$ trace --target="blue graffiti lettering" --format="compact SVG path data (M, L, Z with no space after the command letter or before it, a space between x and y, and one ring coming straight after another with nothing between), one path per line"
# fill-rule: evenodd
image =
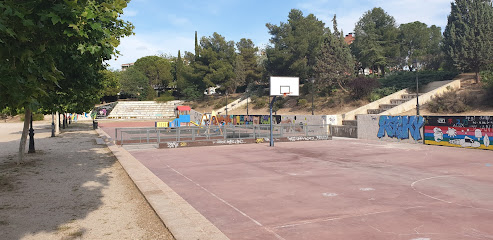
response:
M392 138L405 139L409 139L409 133L414 140L421 140L422 138L420 131L424 124L424 118L421 116L381 116L379 120L379 130L377 135L378 139L384 137L386 133L388 137Z

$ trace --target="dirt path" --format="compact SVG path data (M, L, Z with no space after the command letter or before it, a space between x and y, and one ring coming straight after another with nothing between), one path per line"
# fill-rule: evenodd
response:
M0 239L174 239L135 186L121 166L105 145L97 145L95 140L97 136L89 123L73 123L59 137L52 138L49 122L35 123L36 154L26 154L25 162L18 166L15 163L22 123L0 123Z

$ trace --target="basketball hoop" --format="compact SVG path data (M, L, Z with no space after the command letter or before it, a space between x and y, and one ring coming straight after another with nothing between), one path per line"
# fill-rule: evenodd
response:
M283 97L285 97L289 94L291 94L291 92L286 92L282 93L283 95Z

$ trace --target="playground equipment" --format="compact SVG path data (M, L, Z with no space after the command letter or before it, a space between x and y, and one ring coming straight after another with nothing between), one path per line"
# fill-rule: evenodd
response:
M191 126L192 124L197 125L197 123L192 122L190 117L190 113L191 109L189 106L177 106L174 111L175 113L176 118L173 120L169 122L155 122L155 127L174 127L187 126Z

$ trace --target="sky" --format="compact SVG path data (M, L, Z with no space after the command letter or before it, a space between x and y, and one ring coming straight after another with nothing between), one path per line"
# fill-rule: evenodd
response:
M368 11L375 7L381 7L390 15L394 17L397 25L417 21L425 23L429 26L436 25L444 30L450 10L450 0L262 0L188 0L174 1L152 0L132 0L124 10L123 19L132 22L135 27L134 31L135 35L123 38L118 49L121 55L107 62L112 70L120 69L122 64L135 62L140 57L165 54L176 57L179 49L182 55L185 51L194 52L194 33L198 32L198 38L212 36L214 31L225 37L227 41L238 41L243 38L249 38L262 49L269 44L270 35L265 25L269 23L277 25L287 21L287 16L291 9L300 9L305 16L312 13L328 27L332 28L332 18L336 13L338 24L338 28L346 34L352 32L357 21Z

